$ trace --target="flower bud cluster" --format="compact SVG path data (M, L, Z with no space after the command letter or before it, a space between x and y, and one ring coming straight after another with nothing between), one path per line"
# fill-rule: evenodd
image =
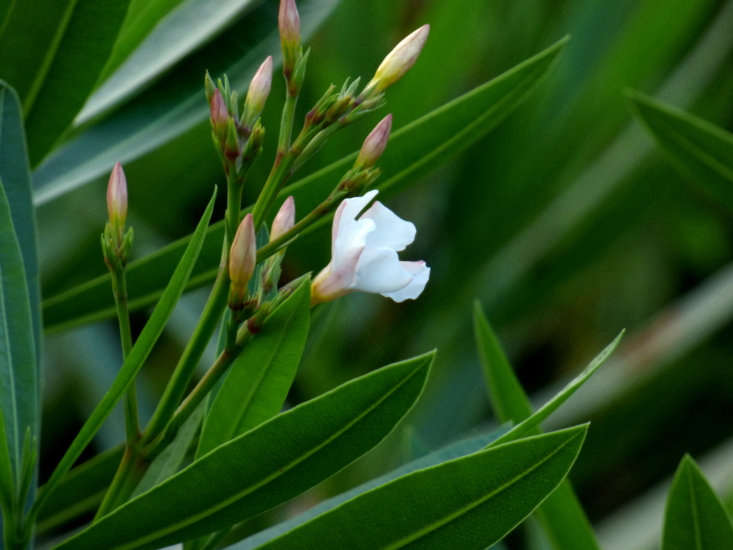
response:
M128 203L127 183L125 174L121 165L118 161L114 166L109 178L106 195L107 208L109 218L101 238L101 242L105 261L111 270L120 270L126 265L129 252L132 246L133 236L132 227L125 232Z

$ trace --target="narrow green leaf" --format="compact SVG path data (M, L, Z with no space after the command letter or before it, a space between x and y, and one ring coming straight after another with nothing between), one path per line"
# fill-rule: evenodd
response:
M517 426L499 438L493 445L498 445L540 432L539 425L591 377L617 347L623 332L593 359L590 364L551 400L533 414L529 400L516 377L478 302L474 306L474 324L475 334L493 406L500 421L517 421ZM588 519L569 482L564 481L557 490L537 511L538 519L556 550L591 550L600 548Z
M21 251L14 227L8 198L4 190L4 185L0 185L0 408L6 424L5 429L14 475L17 481L20 474L22 459L21 455L24 435L29 428L33 437L38 437L40 425L39 380L35 349L34 334L28 290Z
M14 478L13 466L8 443L7 435L5 429L5 421L1 408L0 411L0 507L2 511L9 510L12 504L17 484Z
M39 271L37 251L35 209L32 202L31 180L21 108L16 92L4 82L0 81L0 183L4 188L9 201L12 219L22 254L33 320L36 356L41 358L41 321Z
M726 548L733 548L733 524L722 503L697 465L691 457L685 456L680 463L672 484L667 501L664 524L662 550L718 550Z
M35 165L41 160L71 123L93 89L111 51L124 18L130 0L109 0L105 2L94 0L25 0L17 3L8 20L6 31L0 38L0 75L16 88L22 100L29 140L31 164Z
M293 381L305 347L310 324L310 280L308 277L289 298L268 316L256 338L246 346L230 368L215 398L205 421L197 455L202 455L223 443L276 415L281 409Z
M123 447L119 446L101 454L71 470L61 481L56 489L45 502L39 513L37 526L39 532L47 531L63 525L95 510L105 493L123 456ZM44 492L43 486L38 490Z
M134 491L132 497L142 494L170 477L180 470L188 452L192 446L196 436L199 432L204 415L208 406L208 402L206 398L182 425L173 441L155 458Z
M313 548L326 549L391 549L406 548L435 549L455 548L482 550L500 540L523 520L553 491L569 472L580 450L588 427L578 426L573 428L532 437L496 447L407 475L345 503L337 508L260 547L269 550Z
M103 83L89 99L77 119L77 124L82 124L130 97L207 41L211 40L243 12L253 6L256 0L168 0L162 1L132 0L129 12L101 79Z
M475 453L486 447L500 435L506 432L505 428L496 431L464 439L446 446L407 463L381 476L372 479L352 489L324 501L302 513L294 517L256 534L239 543L228 547L232 550L252 550L333 509L350 500L407 474ZM225 540L232 542L237 540L228 535Z
M272 54L276 65L280 63L281 56L277 26L277 2L265 2L205 46L168 71L161 80L100 122L87 129L54 152L34 173L35 201L37 205L51 200L61 194L87 183L108 172L116 161L127 163L153 150L192 129L198 124L207 124L208 108L202 88L204 74L207 69L215 76L228 73L233 89L245 90L252 76L265 57ZM310 36L332 11L340 0L301 0L297 3L301 14L301 33L304 38Z
M434 355L430 353L371 372L279 415L207 454L169 480L132 500L57 547L78 550L103 548L111 549L156 548L219 530L262 512L295 496L338 471L379 443L411 408L422 392Z
M659 102L638 92L627 92L636 113L679 171L693 184L699 187L709 196L733 212L733 135L723 129L683 111Z
M390 144L379 162L383 177L382 189L393 188L410 181L448 160L450 156L468 147L494 127L524 101L546 73L568 40L563 40L494 79L454 100L395 132L390 139ZM44 322L47 330L60 330L82 323L114 316L114 303L105 291L109 283L107 276L101 276L44 301ZM128 269L128 284L131 309L140 308L154 300L167 280L171 269L188 241L184 238L146 257L131 263ZM327 195L334 183L353 161L355 153L285 188L280 194L282 198L293 194L299 208L308 211ZM219 259L224 224L218 223L213 226L206 240L200 262L196 266L191 286L203 284L213 279Z
M122 365L112 385L82 427L51 476L46 485L46 490L40 494L36 506L41 507L49 491L53 492L58 484L91 441L102 424L139 372L162 332L189 279L191 272L201 250L207 227L212 214L216 195L216 188L190 242L169 283L155 308Z

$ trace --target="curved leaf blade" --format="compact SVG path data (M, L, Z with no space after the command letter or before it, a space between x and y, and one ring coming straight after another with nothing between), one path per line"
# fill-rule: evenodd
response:
M405 476L345 503L341 506L260 547L264 550L287 550L305 548L391 549L408 548L433 549L455 548L481 550L499 541L533 511L564 479L579 454L588 426L579 426L573 428L532 437L489 449Z
M208 69L214 75L228 73L233 89L246 89L249 80L265 57L272 54L276 64L280 63L281 56L277 26L277 4L267 1L225 32L216 40L189 56L158 83L97 124L85 130L56 151L34 171L34 200L37 205L46 203L58 196L90 182L109 171L115 162L127 163L181 135L206 119L208 115L208 108L202 89L203 73ZM331 12L339 0L305 0L299 3L303 36L309 36Z
M187 248L159 301L122 365L112 385L86 421L64 455L46 484L44 492L39 495L36 505L41 509L50 494L57 489L57 485L67 473L97 432L116 404L130 385L148 357L161 334L187 283L194 265L199 255L215 203L216 187Z
M36 165L48 152L61 135L69 126L96 84L122 25L130 0L111 0L103 3L93 0L67 0L62 2L38 0L32 0L17 3L7 23L6 31L0 39L0 67L4 67L2 74L16 89L22 99L28 135L31 165Z
M306 280L275 310L268 316L256 338L244 348L232 365L215 397L205 420L197 454L202 455L223 443L245 432L279 413L294 379L306 342L310 325L310 278Z
M665 515L662 550L715 550L725 548L733 548L733 524L722 503L697 465L691 457L685 456L681 462L675 475L668 497Z
M10 459L17 481L20 475L22 463L23 442L27 429L36 442L39 438L40 424L40 402L39 381L31 310L25 272L20 247L13 224L10 206L4 187L0 184L0 409L4 419Z
M380 161L383 178L382 189L394 188L448 160L450 156L469 146L494 127L524 101L549 69L566 43L564 39L492 80L454 100L395 132L390 139L390 144ZM108 276L101 276L44 301L44 317L46 330L61 330L81 323L111 317L114 313L114 303L102 290L108 286ZM154 300L167 280L171 268L187 242L186 237L148 256L130 264L128 268L128 285L132 308L142 307ZM283 189L279 195L283 198L293 194L300 210L312 208L329 192L337 179L353 160L355 153ZM223 223L217 223L212 227L205 244L201 260L195 269L192 286L203 284L213 279L219 259L219 248L223 235Z
M147 1L143 2L131 2L128 18L102 75L103 83L91 96L79 114L75 123L81 125L122 102L136 93L207 41L212 39L244 11L253 7L256 0L189 0L160 3ZM134 8L139 14L133 13Z
M708 195L733 212L733 134L706 121L673 107L664 104L637 92L627 92L636 113L675 166L692 184L698 186Z
M302 404L282 414L208 453L172 478L120 507L77 535L60 544L57 548L78 550L104 548L115 549L156 548L224 528L262 512L295 496L343 468L382 440L411 408L422 392L434 355L430 353L388 366L351 381L319 397Z

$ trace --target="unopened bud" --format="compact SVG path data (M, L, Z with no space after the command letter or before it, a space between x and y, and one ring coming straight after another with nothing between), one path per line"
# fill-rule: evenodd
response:
M106 197L110 223L121 231L124 226L126 219L128 204L127 184L125 175L121 165L118 161L114 166L109 178Z
M357 169L370 168L374 166L385 150L390 135L392 124L392 115L390 114L380 121L367 137L364 142L358 156L354 166Z
M252 214L250 213L244 217L237 230L230 249L229 262L229 275L231 283L230 298L230 305L241 305L247 293L247 285L254 272L256 264L256 239Z
M227 122L226 129L226 136L223 150L225 157L231 161L235 160L242 154L238 131L234 120L230 118Z
M300 18L297 7L294 0L281 0L279 8L278 21L280 35L283 54L283 68L286 75L291 74L294 69L297 59L301 41L300 32Z
M402 40L385 58L378 68L374 76L364 91L369 92L374 90L378 93L383 91L401 78L415 63L419 55L423 48L429 34L430 26L426 24L416 30Z
M280 209L276 215L271 226L270 239L271 242L277 239L289 231L294 226L296 213L295 202L293 196L289 196L283 203Z
M213 91L210 101L210 119L213 132L221 144L226 140L228 123L230 118L228 110L221 92L218 88Z
M273 60L269 55L261 65L253 77L249 87L245 102L244 111L244 124L250 128L261 114L263 110L271 89Z

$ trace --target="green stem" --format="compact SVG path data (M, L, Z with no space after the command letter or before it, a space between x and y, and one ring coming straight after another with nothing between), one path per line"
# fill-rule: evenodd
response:
M112 481L95 515L94 520L95 521L124 503L132 494L143 476L149 462L142 455L138 446L126 446L125 452Z
M132 339L128 308L126 278L123 266L119 269L113 269L111 278L117 313L123 360L127 357L132 347ZM128 445L134 444L139 438L140 434L138 410L135 384L132 383L126 395L125 408L125 418L127 441Z

